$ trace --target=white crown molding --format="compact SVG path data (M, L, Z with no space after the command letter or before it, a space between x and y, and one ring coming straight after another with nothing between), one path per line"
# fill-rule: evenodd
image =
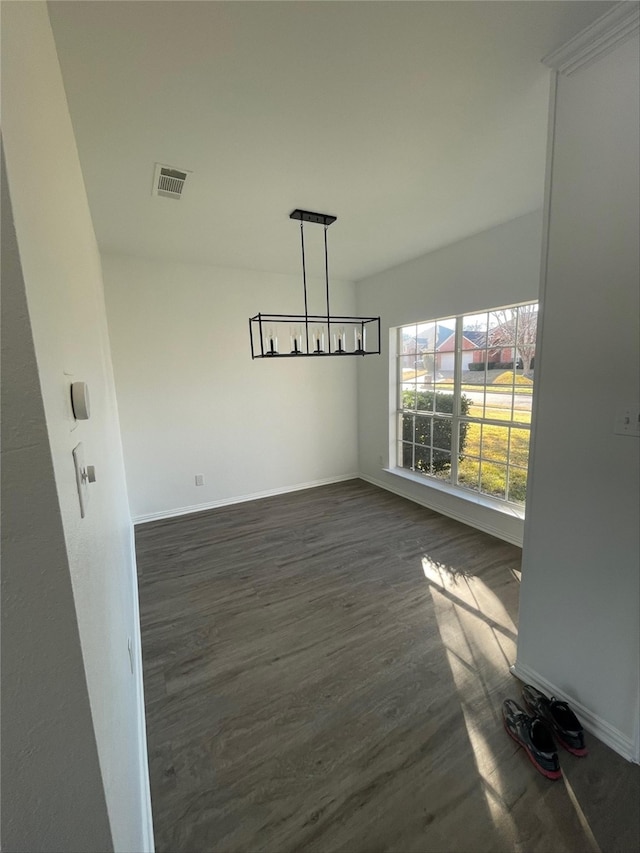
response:
M585 67L614 48L621 42L638 32L640 28L640 4L634 0L624 0L602 16L559 48L543 58L541 62L559 73L568 76Z

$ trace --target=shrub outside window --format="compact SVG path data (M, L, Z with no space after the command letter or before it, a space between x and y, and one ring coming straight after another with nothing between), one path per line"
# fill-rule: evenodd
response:
M398 353L397 466L509 503L521 506L525 504L534 376L538 303L534 302L404 326L398 329Z

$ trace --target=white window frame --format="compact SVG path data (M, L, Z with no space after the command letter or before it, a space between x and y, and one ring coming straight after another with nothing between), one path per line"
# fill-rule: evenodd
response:
M451 316L403 324L394 328L394 345L391 349L391 368L393 372L395 407L390 445L392 464L388 470L410 479L460 496L476 503L480 502L524 516L525 504L480 491L482 462L490 463L494 460L483 458L481 446L478 455L471 457L479 463L479 481L477 489L458 482L459 453L453 451L459 446L460 428L461 423L495 426L529 431L529 450L532 423L461 414L463 349L463 321L465 316L514 309L537 304L537 300L480 310ZM403 438L402 433L403 415L412 410L404 409L403 402L404 382L402 372L403 359L406 354L403 350L403 330L422 325L455 322L454 365L453 390L453 414L433 412L433 418L451 420L451 455L450 478L445 480L430 473L402 466L402 456ZM511 440L509 440L505 465L506 484L505 495L509 495L509 476L512 469L523 470L523 466L511 464ZM513 362L517 360L517 349L513 346ZM486 361L491 348L485 345ZM437 354L437 340L433 352ZM512 386L514 395L516 386Z

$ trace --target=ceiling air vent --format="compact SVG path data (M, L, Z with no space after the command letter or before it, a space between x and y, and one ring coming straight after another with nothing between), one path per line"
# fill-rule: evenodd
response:
M180 199L182 195L183 189L189 172L166 166L160 164L156 164L154 182L154 187L153 194L159 196L176 199Z

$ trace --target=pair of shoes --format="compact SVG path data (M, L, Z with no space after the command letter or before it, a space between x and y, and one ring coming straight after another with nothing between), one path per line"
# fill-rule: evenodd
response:
M554 737L563 747L576 756L583 756L587 755L582 725L566 702L547 697L531 685L524 685L522 692L524 701L530 714L510 698L504 701L502 710L504 726L508 734L523 748L538 771L548 779L559 779L562 775Z
M529 758L539 772L547 778L554 780L561 778L562 774L556 747L551 730L545 721L539 717L529 715L514 700L508 699L504 701L502 710L504 726L507 732L517 744L524 748Z
M559 700L552 696L550 699L531 685L524 685L522 693L524 701L529 711L543 719L550 725L556 739L567 751L577 756L586 756L588 752L586 747L583 728L578 719L567 703Z

